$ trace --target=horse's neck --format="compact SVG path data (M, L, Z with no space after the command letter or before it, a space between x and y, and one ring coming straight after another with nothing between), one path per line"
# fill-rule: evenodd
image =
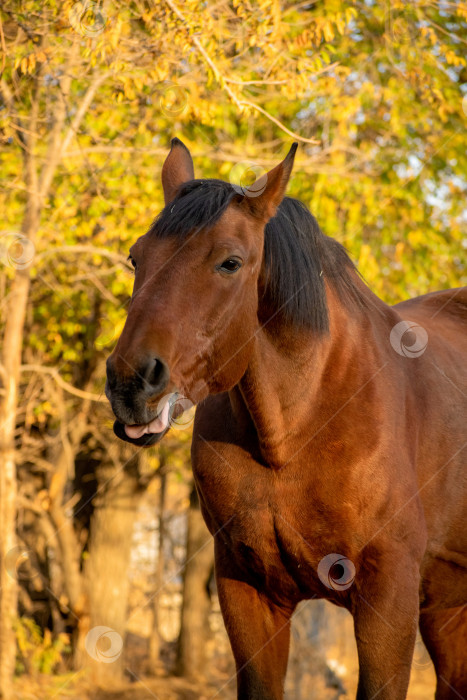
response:
M255 427L263 459L273 467L280 468L286 464L304 435L311 433L327 420L327 408L341 406L383 366L390 352L389 334L395 313L360 282L366 303L362 308L345 308L332 289L328 289L328 301L330 328L329 334L319 337L310 330L294 329L277 322L274 328L266 327L258 332L254 351L246 373L237 387L237 398L233 401L234 409L245 418L245 407Z

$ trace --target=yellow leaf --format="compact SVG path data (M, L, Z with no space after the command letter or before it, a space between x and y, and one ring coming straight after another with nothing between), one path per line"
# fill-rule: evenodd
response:
M341 35L343 35L345 31L345 24L343 19L339 17L339 18L336 19L336 25L338 30Z
M131 100L135 99L136 95L134 90L132 86L128 83L125 83L124 87L124 91L127 98Z

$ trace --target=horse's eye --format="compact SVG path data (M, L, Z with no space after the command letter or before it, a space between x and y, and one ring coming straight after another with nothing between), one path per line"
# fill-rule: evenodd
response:
M239 270L242 265L242 261L240 259L232 257L227 259L221 264L218 266L218 270L228 274L232 274Z
M128 256L128 259L130 263L133 267L135 270L136 268L136 261L131 256Z

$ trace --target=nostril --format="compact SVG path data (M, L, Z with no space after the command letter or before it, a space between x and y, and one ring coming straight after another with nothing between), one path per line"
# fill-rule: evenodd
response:
M149 361L144 374L144 380L150 390L154 393L163 389L167 383L168 379L168 371L166 365L162 361L157 358L153 358Z

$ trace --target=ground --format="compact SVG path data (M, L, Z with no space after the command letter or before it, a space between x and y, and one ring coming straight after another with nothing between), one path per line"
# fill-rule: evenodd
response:
M146 679L126 685L112 691L97 691L88 687L85 679L73 673L66 676L59 676L52 678L45 676L36 680L21 678L16 683L16 700L215 700L232 700L236 697L233 682L219 690L228 680L228 677L220 678L218 683L193 683L180 678L170 677ZM407 700L429 700L434 697L435 679L433 668L427 665L413 670ZM347 682L348 694L340 698L354 698L357 679L355 673ZM321 695L312 697L308 695L306 700L325 700ZM298 700L296 697L288 700Z

